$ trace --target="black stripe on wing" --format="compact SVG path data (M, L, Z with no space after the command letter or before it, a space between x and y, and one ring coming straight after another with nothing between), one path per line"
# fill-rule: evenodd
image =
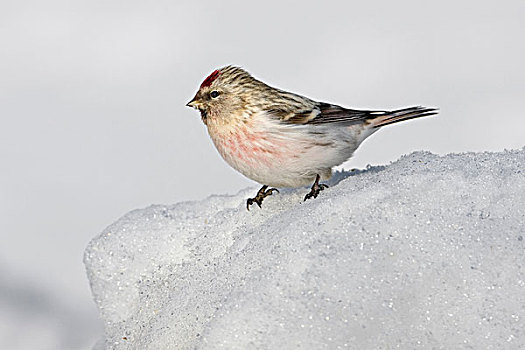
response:
M325 103L320 103L318 106L320 113L313 119L308 124L344 123L350 123L350 124L363 122L369 119L374 119L379 116L383 116L389 113L386 111L380 111L358 110L344 108L339 106Z
M342 123L346 125L353 124L367 123L374 127L379 127L406 120L437 114L437 110L433 108L428 108L419 106L390 111L378 110L361 110L349 109L326 103L319 103L315 108L304 111L297 112L293 112L275 109L270 111L272 115L278 118L281 122L294 125L304 125L308 124L317 125L336 123Z

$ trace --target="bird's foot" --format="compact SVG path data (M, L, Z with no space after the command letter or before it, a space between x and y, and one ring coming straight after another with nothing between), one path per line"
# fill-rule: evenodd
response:
M267 185L263 185L255 197L247 199L247 210L249 211L251 205L255 203L256 204L261 208L261 205L264 198L271 195L275 190L278 194L280 192L275 188L270 188L269 190Z
M320 192L326 188L330 187L329 186L325 184L319 184L320 177L318 173L315 180L315 181L311 188L311 191L305 196L304 201L305 201L310 198L316 198Z

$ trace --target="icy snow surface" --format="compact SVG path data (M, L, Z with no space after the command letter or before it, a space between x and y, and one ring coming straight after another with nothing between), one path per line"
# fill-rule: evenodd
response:
M105 323L106 334L97 347L112 349L394 349L525 349L525 153L525 149L498 153L453 154L442 157L420 151L404 157L389 166L336 174L327 189L316 199L302 203L307 188L285 190L265 199L262 210L254 206L248 213L244 199L255 194L258 188L247 189L234 196L212 196L206 200L165 206L157 205L128 213L92 241L86 250L85 261L95 300Z

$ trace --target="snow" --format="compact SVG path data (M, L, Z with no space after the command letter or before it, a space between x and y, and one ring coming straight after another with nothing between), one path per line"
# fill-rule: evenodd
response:
M442 157L426 152L413 153L385 167L370 167L364 171L338 172L317 199L302 202L308 188L286 189L265 199L262 209L245 210L245 198L255 195L257 188L246 189L233 196L212 196L202 201L153 206L128 213L91 241L84 255L94 298L105 324L105 336L97 348L118 349L269 349L288 348L317 349L384 349L451 348L480 349L525 348L525 189L525 149L495 153L450 154Z

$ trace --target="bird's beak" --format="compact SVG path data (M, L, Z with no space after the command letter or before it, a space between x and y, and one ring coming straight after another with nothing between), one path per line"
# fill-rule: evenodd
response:
M200 102L194 99L192 100L185 105L192 108L197 108L197 107L200 103Z

